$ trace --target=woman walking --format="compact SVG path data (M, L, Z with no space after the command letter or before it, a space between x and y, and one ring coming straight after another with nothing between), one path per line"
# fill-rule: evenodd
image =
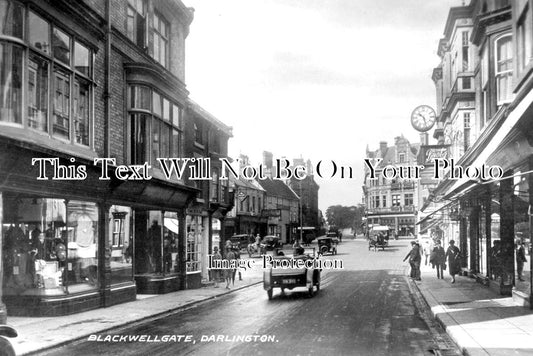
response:
M431 253L430 260L430 262L435 269L436 267L437 273L437 278L440 279L444 279L444 277L443 273L445 268L445 264L446 260L444 248L441 246L441 242L437 241Z
M455 283L455 275L459 273L460 271L460 252L459 248L455 246L455 242L454 240L450 240L449 242L449 246L446 252L445 256L448 260L448 263L449 273L452 278L450 283Z

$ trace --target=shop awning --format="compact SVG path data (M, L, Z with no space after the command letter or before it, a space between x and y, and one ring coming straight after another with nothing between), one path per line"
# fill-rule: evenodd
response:
M442 205L433 211L416 223L416 225L422 224L423 223L427 221L434 216L434 214L441 211L446 208L451 206L452 205L457 203L454 201L450 202L449 202Z
M442 221L442 218L437 218L433 220L431 220L429 221L426 226L422 228L419 232L420 234L424 234L425 233L430 229L434 227Z

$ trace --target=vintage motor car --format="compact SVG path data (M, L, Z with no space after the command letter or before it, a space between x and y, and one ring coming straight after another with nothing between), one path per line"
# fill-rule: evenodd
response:
M268 235L264 237L262 241L265 245L267 250L273 250L282 246L281 242L280 241L280 237L272 235Z
M317 239L319 253L322 254L330 253L334 255L338 254L337 253L337 248L339 240L335 237L331 237L327 235L325 236L327 237L322 237Z
M368 235L368 241L369 245L368 246L369 250L373 248L376 252L380 247L383 251L388 244L390 234L390 230L388 226L375 225L370 228Z
M240 234L238 235L234 235L230 237L230 239L232 243L233 248L241 250L246 250L248 245L253 239L250 235L244 234Z
M291 256L278 256L272 257L273 261L278 267L268 266L264 270L263 275L264 289L267 291L268 299L272 299L274 288L280 288L283 294L286 288L290 290L296 288L306 288L309 296L313 297L315 286L317 293L320 289L321 271L319 268L315 268L311 262L318 256L315 253L315 248L308 248L304 250L303 254ZM305 262L308 261L311 266L300 268L283 268L279 267L292 262L297 263L298 260Z

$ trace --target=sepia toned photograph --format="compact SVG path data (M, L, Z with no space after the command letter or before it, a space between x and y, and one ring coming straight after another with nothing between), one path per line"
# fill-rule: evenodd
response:
M31 355L358 355L482 356L533 355L532 266L533 186L533 0L0 0L0 356Z

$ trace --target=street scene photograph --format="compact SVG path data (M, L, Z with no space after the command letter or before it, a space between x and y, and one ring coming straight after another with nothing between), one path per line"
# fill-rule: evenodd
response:
M0 356L33 355L308 355L533 356L532 258L533 186L533 0L0 0Z

